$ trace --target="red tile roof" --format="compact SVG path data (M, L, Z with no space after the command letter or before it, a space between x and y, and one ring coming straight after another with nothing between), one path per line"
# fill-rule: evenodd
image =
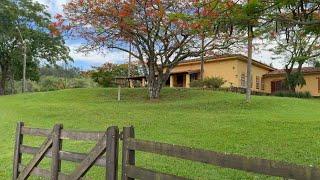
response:
M312 67L303 67L301 70L302 73L305 74L317 74L319 73L320 75L320 68ZM265 76L269 76L282 75L286 73L285 70L286 69L278 69L280 70L275 70L270 72L265 75ZM293 72L296 72L297 71L296 67L294 70L293 68Z
M213 61L216 60L231 58L238 58L245 61L249 58L248 57L241 54L223 54L221 55L217 55L205 56L204 59L207 60ZM264 67L270 70L275 70L277 69L266 64L256 60L252 59L253 64L256 65ZM178 63L180 64L191 63L195 62L199 62L202 60L199 58L194 58L190 59L187 59L180 62Z

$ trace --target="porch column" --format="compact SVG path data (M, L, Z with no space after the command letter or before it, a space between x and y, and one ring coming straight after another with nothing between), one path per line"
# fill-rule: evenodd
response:
M129 82L129 88L134 88L133 84L133 80L130 79Z
M146 83L145 78L142 78L141 86L144 87L145 87Z
M187 78L185 78L186 82L186 86L184 87L189 88L190 88L190 75L188 72L185 77Z
M172 75L170 75L170 88L173 88L174 86L174 76Z

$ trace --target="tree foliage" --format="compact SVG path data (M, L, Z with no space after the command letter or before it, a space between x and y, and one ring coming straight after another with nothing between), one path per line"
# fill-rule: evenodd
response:
M128 75L128 64L120 64L106 63L99 67L94 67L94 70L90 73L93 80L99 84L100 86L107 87L112 87L116 85L115 82L115 78L118 77L127 77ZM132 76L137 76L142 75L141 69L138 65L138 63L134 63L134 62L130 64L131 77Z
M148 0L129 0L121 1L115 0L105 1L71 0L65 7L66 18L58 18L57 24L66 29L71 29L70 33L75 36L85 38L86 44L79 49L84 50L100 50L105 48L120 50L129 53L134 57L139 60L143 67L144 73L147 77L150 98L158 98L161 89L169 77L171 71L180 61L194 56L198 56L204 52L209 52L226 49L234 42L232 25L229 21L230 14L228 10L234 5L232 1L227 0L223 1L219 0L209 1L192 1L184 0L180 1L170 0L160 0L156 1ZM202 49L199 36L199 32L206 34L205 44ZM127 47L131 43L134 49L130 52Z
M45 6L30 0L21 0L17 1L9 0L2 0L0 3L0 69L1 73L0 80L0 94L4 94L7 80L10 79L21 79L22 75L22 60L23 52L22 48L25 44L27 48L26 55L27 53L27 78L34 80L37 80L39 76L39 71L38 69L40 61L46 60L45 61L52 64L61 60L72 60L69 56L69 49L64 44L64 39L60 36L53 35L50 30L52 25L50 14L46 13ZM20 37L19 31L22 33Z

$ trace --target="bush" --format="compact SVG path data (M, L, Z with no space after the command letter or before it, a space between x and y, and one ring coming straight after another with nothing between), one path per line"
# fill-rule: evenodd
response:
M283 97L288 97L303 98L312 98L312 96L310 92L298 92L284 91L281 91L277 92L273 94L274 96Z
M93 82L92 79L88 78L71 78L73 79L68 79L67 84L67 88L81 88L96 87L96 83Z
M217 89L221 87L226 81L223 78L219 77L208 77L210 78L206 78L203 80L195 80L190 83L190 86L193 87L208 88L213 89Z
M56 90L65 89L66 85L65 87L65 82L62 78L58 78L51 76L46 76L48 77L41 78L40 82L41 90L42 91L51 91Z

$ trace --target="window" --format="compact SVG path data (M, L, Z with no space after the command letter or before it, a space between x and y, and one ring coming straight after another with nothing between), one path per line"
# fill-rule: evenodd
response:
M260 77L258 76L256 76L256 89L258 89L259 91L260 87Z
M190 80L191 82L198 79L198 73L194 73L190 74Z
M263 78L261 78L261 90L265 90L265 83Z
M241 79L241 86L244 87L246 86L245 77L245 73L242 73L241 76L240 81Z

